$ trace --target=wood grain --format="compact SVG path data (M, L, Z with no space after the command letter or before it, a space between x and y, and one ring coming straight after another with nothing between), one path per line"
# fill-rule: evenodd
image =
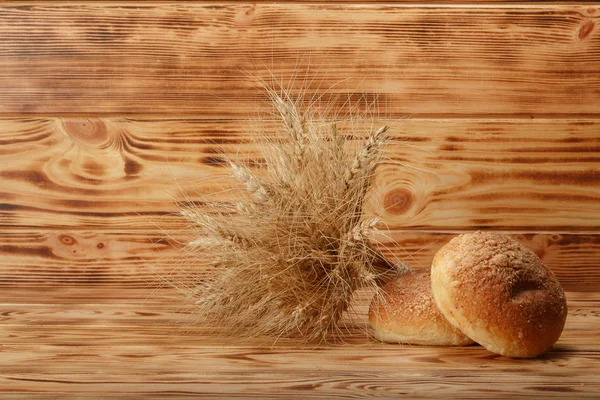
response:
M49 304L32 301L28 304L4 302L0 303L2 310L1 320L3 325L3 344L14 346L29 346L30 342L50 346L67 346L87 340L94 345L110 346L137 345L167 346L175 340L182 345L209 347L216 347L223 341L222 337L208 334L211 328L199 324L178 293L165 289L161 295L149 297L141 291L137 291L138 298L127 296L127 301L115 302L108 296L82 302L80 298L64 298L65 301ZM563 338L570 345L586 347L581 350L600 351L599 343L594 340L600 316L596 292L567 292L569 306L568 329ZM366 296L357 301L358 314L352 317L353 322L344 341L359 345L378 344L364 332L367 308L370 298ZM236 339L234 344L238 347L255 348L263 346L273 348L290 347L309 350L315 345L303 345L291 339L280 338L275 345L267 339ZM114 329L126 329L129 333L125 336L115 335ZM60 328L71 327L69 336L62 334ZM115 294L100 288L96 293ZM55 288L53 294L61 290ZM331 343L335 347L341 343ZM10 299L17 298L11 294Z
M0 8L0 114L112 114L135 113L170 114L192 113L201 116L248 116L256 111L257 84L246 77L246 72L269 81L269 69L287 86L307 86L309 96L338 83L324 99L331 102L340 94L342 99L377 95L389 115L573 115L600 113L600 36L598 30L600 8L593 4L494 5L469 7L463 5L341 4L309 4L177 3L167 4L115 2L103 3L90 2L74 4L3 4Z
M182 227L175 202L189 200L201 207L205 204L228 206L235 193L223 192L234 184L224 166L226 157L238 157L252 164L261 157L253 140L256 135L250 122L185 118L6 118L0 120L0 224L4 227L37 227L67 229L157 229L173 230ZM450 230L481 228L531 231L548 230L597 232L600 222L600 119L413 119L391 121L393 139L388 148L390 160L378 172L368 211L381 216L391 229Z
M519 0L483 0L479 1L471 0L336 0L326 2L329 4L340 4L357 3L370 5L383 4L409 5L438 4L447 4L455 6L463 4L475 8L477 4L492 5L513 4L524 5L531 5L531 1ZM550 3L553 5L570 5L573 3L579 4L586 3L597 3L597 0L537 0L536 3ZM131 0L127 1L119 0L86 0L85 3L99 3L97 2L109 3L113 2L118 4L131 3L158 2L155 0ZM290 5L296 3L319 3L318 1L312 0L283 0L276 3ZM246 4L241 0L223 0L218 3ZM40 3L50 3L54 4L64 2L66 0L41 0ZM260 3L272 4L272 0L256 0L251 3L262 4ZM194 0L195 3L206 3L211 4L216 2L213 0ZM22 3L28 3L24 1L11 1L11 4Z
M71 304L71 310L64 306L0 304L3 310L2 351L3 362L0 366L0 392L10 397L43 398L51 394L65 398L93 398L146 397L175 398L192 396L281 398L406 397L415 398L442 397L480 398L483 392L487 398L526 397L557 397L596 398L600 388L600 379L593 368L600 356L597 340L600 299L598 293L568 292L569 315L563 335L551 352L536 360L517 360L493 355L478 346L455 348L387 345L368 339L360 329L347 338L347 343L310 347L283 340L272 346L260 339L239 342L202 334L202 325L195 332L175 329L186 316L168 312L168 304L90 305ZM151 312L138 313L142 308Z
M116 290L146 289L149 296L155 288L163 287L169 282L184 280L188 276L201 277L203 272L194 267L202 252L190 253L183 250L183 244L191 239L190 233L174 232L137 233L97 231L22 231L9 231L0 234L0 288L29 287L39 290L59 287L66 288L112 288ZM555 273L564 287L569 290L584 291L596 291L600 285L600 235L545 233L507 233L534 251ZM381 246L390 259L407 261L414 269L427 270L437 250L453 237L455 233L416 232L411 231L393 231L390 236L393 241L383 241Z
M1 399L246 398L598 398L600 394L600 105L600 6L597 2L427 1L361 1L153 2L155 1L5 2L0 5L0 391ZM232 196L225 158L238 154L258 172L260 157L248 119L267 112L258 83L247 74L272 83L272 76L293 90L306 89L307 99L323 93L319 101L345 113L347 104L376 104L376 113L393 126L388 160L378 172L366 213L380 215L392 235L381 243L388 257L403 259L417 269L427 269L435 252L455 234L478 228L506 232L533 250L554 271L567 291L569 313L564 333L551 352L536 360L516 360L494 355L478 346L455 348L386 345L370 338L366 324L370 295L361 291L353 304L357 313L347 318L348 337L328 346L307 346L288 340L222 338L195 317L189 301L165 282L201 275L193 261L198 257L181 249L190 236L177 212L176 202L189 201L199 207L229 207ZM263 127L272 136L274 126L267 120Z

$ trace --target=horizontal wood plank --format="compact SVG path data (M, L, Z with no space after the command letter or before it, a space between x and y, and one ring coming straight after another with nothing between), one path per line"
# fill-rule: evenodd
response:
M0 234L0 288L35 287L39 290L57 288L93 288L146 289L148 297L156 290L193 277L202 277L203 271L194 267L203 254L186 252L182 247L192 236L177 232L134 233L98 231L68 231L25 232L9 231ZM580 291L596 291L600 285L600 235L545 233L512 233L511 235L536 253L555 273L565 288ZM420 270L428 269L436 251L453 237L454 233L440 233L405 231L392 231L389 240L382 239L381 247L390 259L407 261L413 268ZM103 297L105 292L98 292L99 299ZM4 296L0 292L0 303ZM20 298L13 301L24 301Z
M262 339L240 341L203 335L201 326L195 331L181 331L173 328L178 323L164 323L168 320L181 321L187 316L168 312L168 303L145 306L141 303L81 305L74 303L69 310L63 305L42 304L26 306L2 303L2 363L0 367L0 392L3 398L43 398L51 393L64 398L94 398L143 397L175 398L187 396L285 398L405 397L444 397L481 398L482 392L488 398L524 397L595 398L600 388L600 379L594 368L600 356L597 340L600 298L598 293L568 292L569 314L563 335L551 351L539 359L519 360L496 356L476 345L463 348L389 345L374 341L358 329L342 343L325 346L307 346L283 339L270 346Z
M507 4L514 5L515 3L519 5L532 5L533 1L521 0L482 0L478 1L474 0L334 0L326 2L329 4L345 4L349 3L372 4L420 5L427 4L441 4L455 6L459 6L464 4L476 8L477 3L484 6ZM596 3L598 0L536 0L535 3L550 3L553 5L569 5L573 3L581 4L584 3ZM106 3L129 4L159 2L156 0L85 0L85 3L97 3L101 2ZM285 0L276 2L280 4L309 3L321 3L316 0ZM242 0L223 0L218 3L245 4L249 2ZM215 3L215 0L187 0L186 3ZM69 0L41 0L40 3L67 3ZM263 3L272 4L272 0L255 0L251 3ZM12 0L10 4L23 3L27 3L27 0L17 1Z
M31 289L14 286L4 288L5 295L0 300L1 313L0 322L5 326L20 329L23 335L33 335L52 332L57 327L72 325L74 334L81 334L88 329L99 329L110 326L128 328L136 327L136 332L130 332L135 338L146 333L158 340L166 340L171 329L179 327L177 333L182 333L182 343L187 342L191 344L203 337L205 347L223 340L220 336L209 334L212 328L194 320L194 310L176 289L165 287L153 292L143 289L134 289L127 291L114 290L110 292L105 286L97 288L98 297L60 297L61 287L47 288L47 295L31 297L28 301L20 301L19 294ZM569 309L569 326L580 331L595 331L594 327L600 319L600 314L596 310L600 305L597 291L589 292L576 292L566 291ZM344 322L348 334L344 339L362 343L365 339L365 327L372 294L366 291L359 291L353 300L352 311L347 313ZM239 338L237 345L247 347L263 346L268 338ZM276 346L287 346L313 348L316 344L302 344L293 339L280 338L277 342ZM27 342L17 336L7 336L2 343L27 345ZM51 336L49 341L42 341L37 343L60 345L59 338ZM589 350L600 350L600 342L593 346L587 345ZM82 292L95 290L89 287L78 289ZM113 339L115 344L123 344L118 337Z
M194 318L193 312L175 291L165 289L162 297L149 297L138 291L139 297L122 298L119 302L112 302L109 297L95 299L95 303L83 303L72 298L69 303L53 302L50 296L37 297L38 302L24 303L1 302L2 344L28 347L32 342L49 346L72 346L85 341L96 346L134 346L138 345L169 346L175 339L179 345L202 347L218 347L224 339L216 335L210 335L210 327L204 326ZM567 292L569 311L565 342L588 351L600 351L600 343L594 340L600 318L598 292ZM370 296L359 296L355 305L356 313L348 317L348 335L344 336L344 341L362 345L379 343L365 331L366 317ZM267 338L242 339L238 337L234 343L237 348L256 348L273 346ZM315 345L298 343L292 339L280 338L274 346L279 348L313 349ZM122 329L128 332L126 336L115 335L113 331ZM69 325L69 336L61 333ZM13 287L4 291L17 292ZM109 293L99 288L98 293ZM17 298L11 294L10 299ZM55 293L61 290L55 288Z
M189 200L201 207L206 204L228 207L235 195L229 190L235 183L230 178L225 157L239 158L252 164L261 158L256 144L251 141L257 136L250 122L185 118L48 118L6 118L0 120L0 227L9 228L110 229L178 229L182 224L175 201ZM392 139L388 148L389 161L378 170L367 213L379 215L391 229L452 230L479 228L532 231L548 230L597 232L600 222L600 119L423 119L414 118L390 122ZM267 123L263 128L272 133L276 129Z
M337 84L323 99L327 101L376 95L388 115L502 115L600 114L600 36L598 32L600 8L593 4L538 4L467 7L458 5L344 4L203 3L82 3L74 4L3 4L0 8L0 114L58 114L143 113L162 114L191 113L201 116L228 116L245 117L256 112L257 84L246 73L270 81L270 71L287 86L305 86L309 97Z

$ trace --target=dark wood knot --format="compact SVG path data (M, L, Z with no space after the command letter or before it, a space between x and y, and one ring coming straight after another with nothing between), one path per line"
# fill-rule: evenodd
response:
M413 194L409 190L401 188L397 188L392 190L385 195L384 200L384 207L386 211L392 214L401 214L407 211L411 206L413 202Z
M104 122L97 118L92 119L86 118L74 118L72 119L63 120L63 126L67 134L69 135L78 141L86 144L97 145L104 143L108 140L108 131Z

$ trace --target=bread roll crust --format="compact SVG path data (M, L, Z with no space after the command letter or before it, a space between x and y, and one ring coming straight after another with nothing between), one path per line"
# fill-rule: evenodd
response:
M549 349L561 335L567 317L567 306L564 292L555 276L533 252L509 237L496 233L479 231L474 233L461 235L453 239L436 254L432 264L431 275L432 292L437 306L450 323L490 351L512 357L535 357Z
M430 273L421 273L409 272L393 279L382 287L383 293L382 298L374 298L370 306L369 319L376 338L384 342L410 344L459 346L473 343L474 342L447 322L435 305L431 292Z

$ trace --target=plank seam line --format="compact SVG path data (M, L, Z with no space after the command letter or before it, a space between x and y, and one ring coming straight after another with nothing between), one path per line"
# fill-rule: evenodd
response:
M225 115L182 114L166 113L96 113L98 112L58 113L51 114L45 113L0 113L0 119L26 119L83 118L126 119L163 120L178 120L221 121L225 121L234 123L249 122L259 118L250 114L246 117L233 117ZM578 120L582 119L593 120L600 120L600 113L588 114L590 113L574 114L471 114L452 114L438 113L434 114L426 113L409 113L380 117L381 120L435 120L444 119L463 120L467 121L472 120L530 120L534 121L547 120Z
M80 226L74 227L50 227L20 226L0 225L0 235L9 235L17 233L23 234L30 233L74 232L92 232L102 234L115 234L123 237L134 236L163 237L167 238L170 235L174 235L182 230L174 228L168 228L152 230L144 227L127 227L127 232L120 231L117 226L107 227ZM508 229L498 229L488 228L484 230L505 234L542 235L581 235L596 236L600 235L600 229L592 230L567 230L563 229L551 230L530 230ZM455 234L459 234L476 230L483 230L480 228L466 228L462 229L392 229L381 232L399 235L405 234L408 235L431 235L438 234L442 235ZM185 234L181 234L181 236L190 236Z
M469 0L453 2L449 0L434 0L426 2L418 1L357 1L350 0L318 1L304 0L300 1L288 0L279 1L265 0L244 1L236 0L212 1L192 0L185 1L185 5L249 5L253 4L270 5L288 5L301 6L305 5L322 6L333 6L342 5L361 7L375 7L416 8L498 8L502 9L519 8L536 8L541 9L567 6L573 8L581 4L586 6L597 2L593 0L571 1L567 0L559 1L502 1L498 0L494 1L479 2L474 0ZM43 6L49 3L60 6L69 5L79 6L88 4L97 5L117 6L119 5L154 6L182 4L181 0L149 0L139 1L99 0L77 1L60 0L48 1L23 0L3 2L2 7L7 7L25 5Z

